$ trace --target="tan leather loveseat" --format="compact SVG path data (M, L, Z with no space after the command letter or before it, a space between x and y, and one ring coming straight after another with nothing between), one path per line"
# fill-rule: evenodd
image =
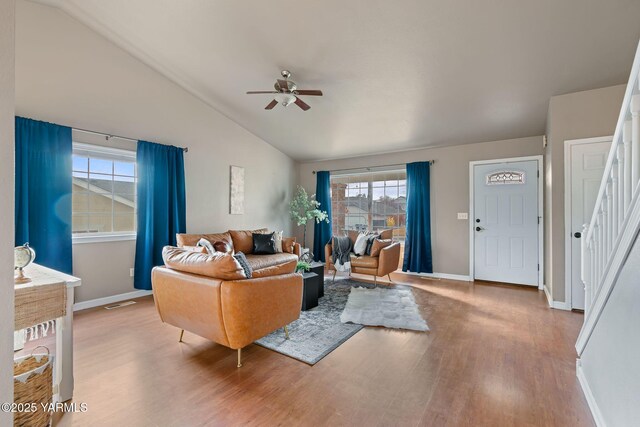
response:
M154 300L162 321L182 329L180 341L185 330L238 351L238 367L241 367L241 348L274 331L287 325L298 318L301 309L303 282L301 274L295 273L298 255L290 253L279 253L271 255L256 255L249 252L246 257L253 270L252 278L248 279L239 263L231 254L218 253L211 255L177 247L166 246L163 252L165 266L153 268L152 275ZM230 232L216 235L205 235L218 241L217 237L228 238L236 250L252 252L246 245L246 237L251 231L234 233L241 238L235 240ZM178 235L178 242L188 247L197 243L196 235Z
M358 256L352 253L350 258L351 266L351 272L359 274L370 275L374 277L374 282L377 282L377 277L382 277L387 275L391 281L390 273L395 271L398 267L400 254L400 242L395 242L390 245L382 248L377 256ZM335 279L336 270L332 260L332 246L330 243L325 246L325 259L328 270L333 270ZM390 229L380 232L380 239L392 239L394 231ZM349 231L348 235L354 245L358 235L358 231Z

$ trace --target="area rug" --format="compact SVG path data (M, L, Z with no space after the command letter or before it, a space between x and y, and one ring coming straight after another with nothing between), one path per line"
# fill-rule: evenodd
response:
M370 326L381 326L389 328L403 329L419 331L425 331L429 330L426 322L420 314L411 289L381 288L367 289L359 287L351 290L346 306L340 317L341 321Z
M313 365L345 342L363 328L363 325L341 322L340 316L345 307L352 288L367 287L373 289L374 285L349 279L337 280L333 283L329 280L325 280L325 296L319 299L319 305L311 310L301 312L299 319L293 322L288 326L290 339L286 340L282 328L256 341L256 344L309 364Z

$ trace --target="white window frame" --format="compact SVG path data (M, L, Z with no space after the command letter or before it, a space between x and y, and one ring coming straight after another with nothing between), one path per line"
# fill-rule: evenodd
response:
M137 232L133 231L127 232L106 232L84 233L72 233L72 244L79 244L122 241L131 241L136 239ZM113 157L118 157L124 159L136 161L136 152L134 151L78 142L73 141L73 153L85 151L90 155L92 153L97 155L101 154ZM136 170L135 183L139 177Z
M400 168L396 166L388 167L372 167L359 169L347 170L339 172L332 172L329 178L341 178L359 176L370 176L377 173L405 173L405 190L406 188L406 169ZM405 238L400 239L394 237L393 240L401 242L404 245ZM405 209L400 212L406 216L406 192L405 194ZM373 228L373 224L370 224L370 227ZM406 232L406 223L405 225L405 234Z

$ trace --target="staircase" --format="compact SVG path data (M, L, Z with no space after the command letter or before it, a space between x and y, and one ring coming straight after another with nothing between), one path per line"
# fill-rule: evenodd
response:
M602 425L629 425L623 419L628 419L630 423L637 422L640 416L640 399L636 395L640 395L640 323L640 279L638 267L640 263L640 241L636 241L640 226L640 44L635 57L591 221L583 228L581 278L585 287L585 320L575 346L578 354L577 373L597 424ZM629 363L629 357L633 358L638 363Z

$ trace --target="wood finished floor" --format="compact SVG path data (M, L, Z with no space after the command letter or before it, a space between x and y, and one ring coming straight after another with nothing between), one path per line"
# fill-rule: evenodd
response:
M75 402L87 402L88 413L67 413L56 422L60 426L172 426L231 425L348 425L371 426L404 425L448 426L593 426L593 421L575 375L575 351L573 347L582 322L582 314L549 309L543 293L526 287L426 279L397 273L392 275L395 282L413 285L414 295L432 331L421 333L374 328L363 329L313 367L253 344L244 349L244 368L236 369L236 352L186 332L184 343L178 344L179 329L160 323L151 297L142 298L134 305L110 311L98 308L75 314Z

